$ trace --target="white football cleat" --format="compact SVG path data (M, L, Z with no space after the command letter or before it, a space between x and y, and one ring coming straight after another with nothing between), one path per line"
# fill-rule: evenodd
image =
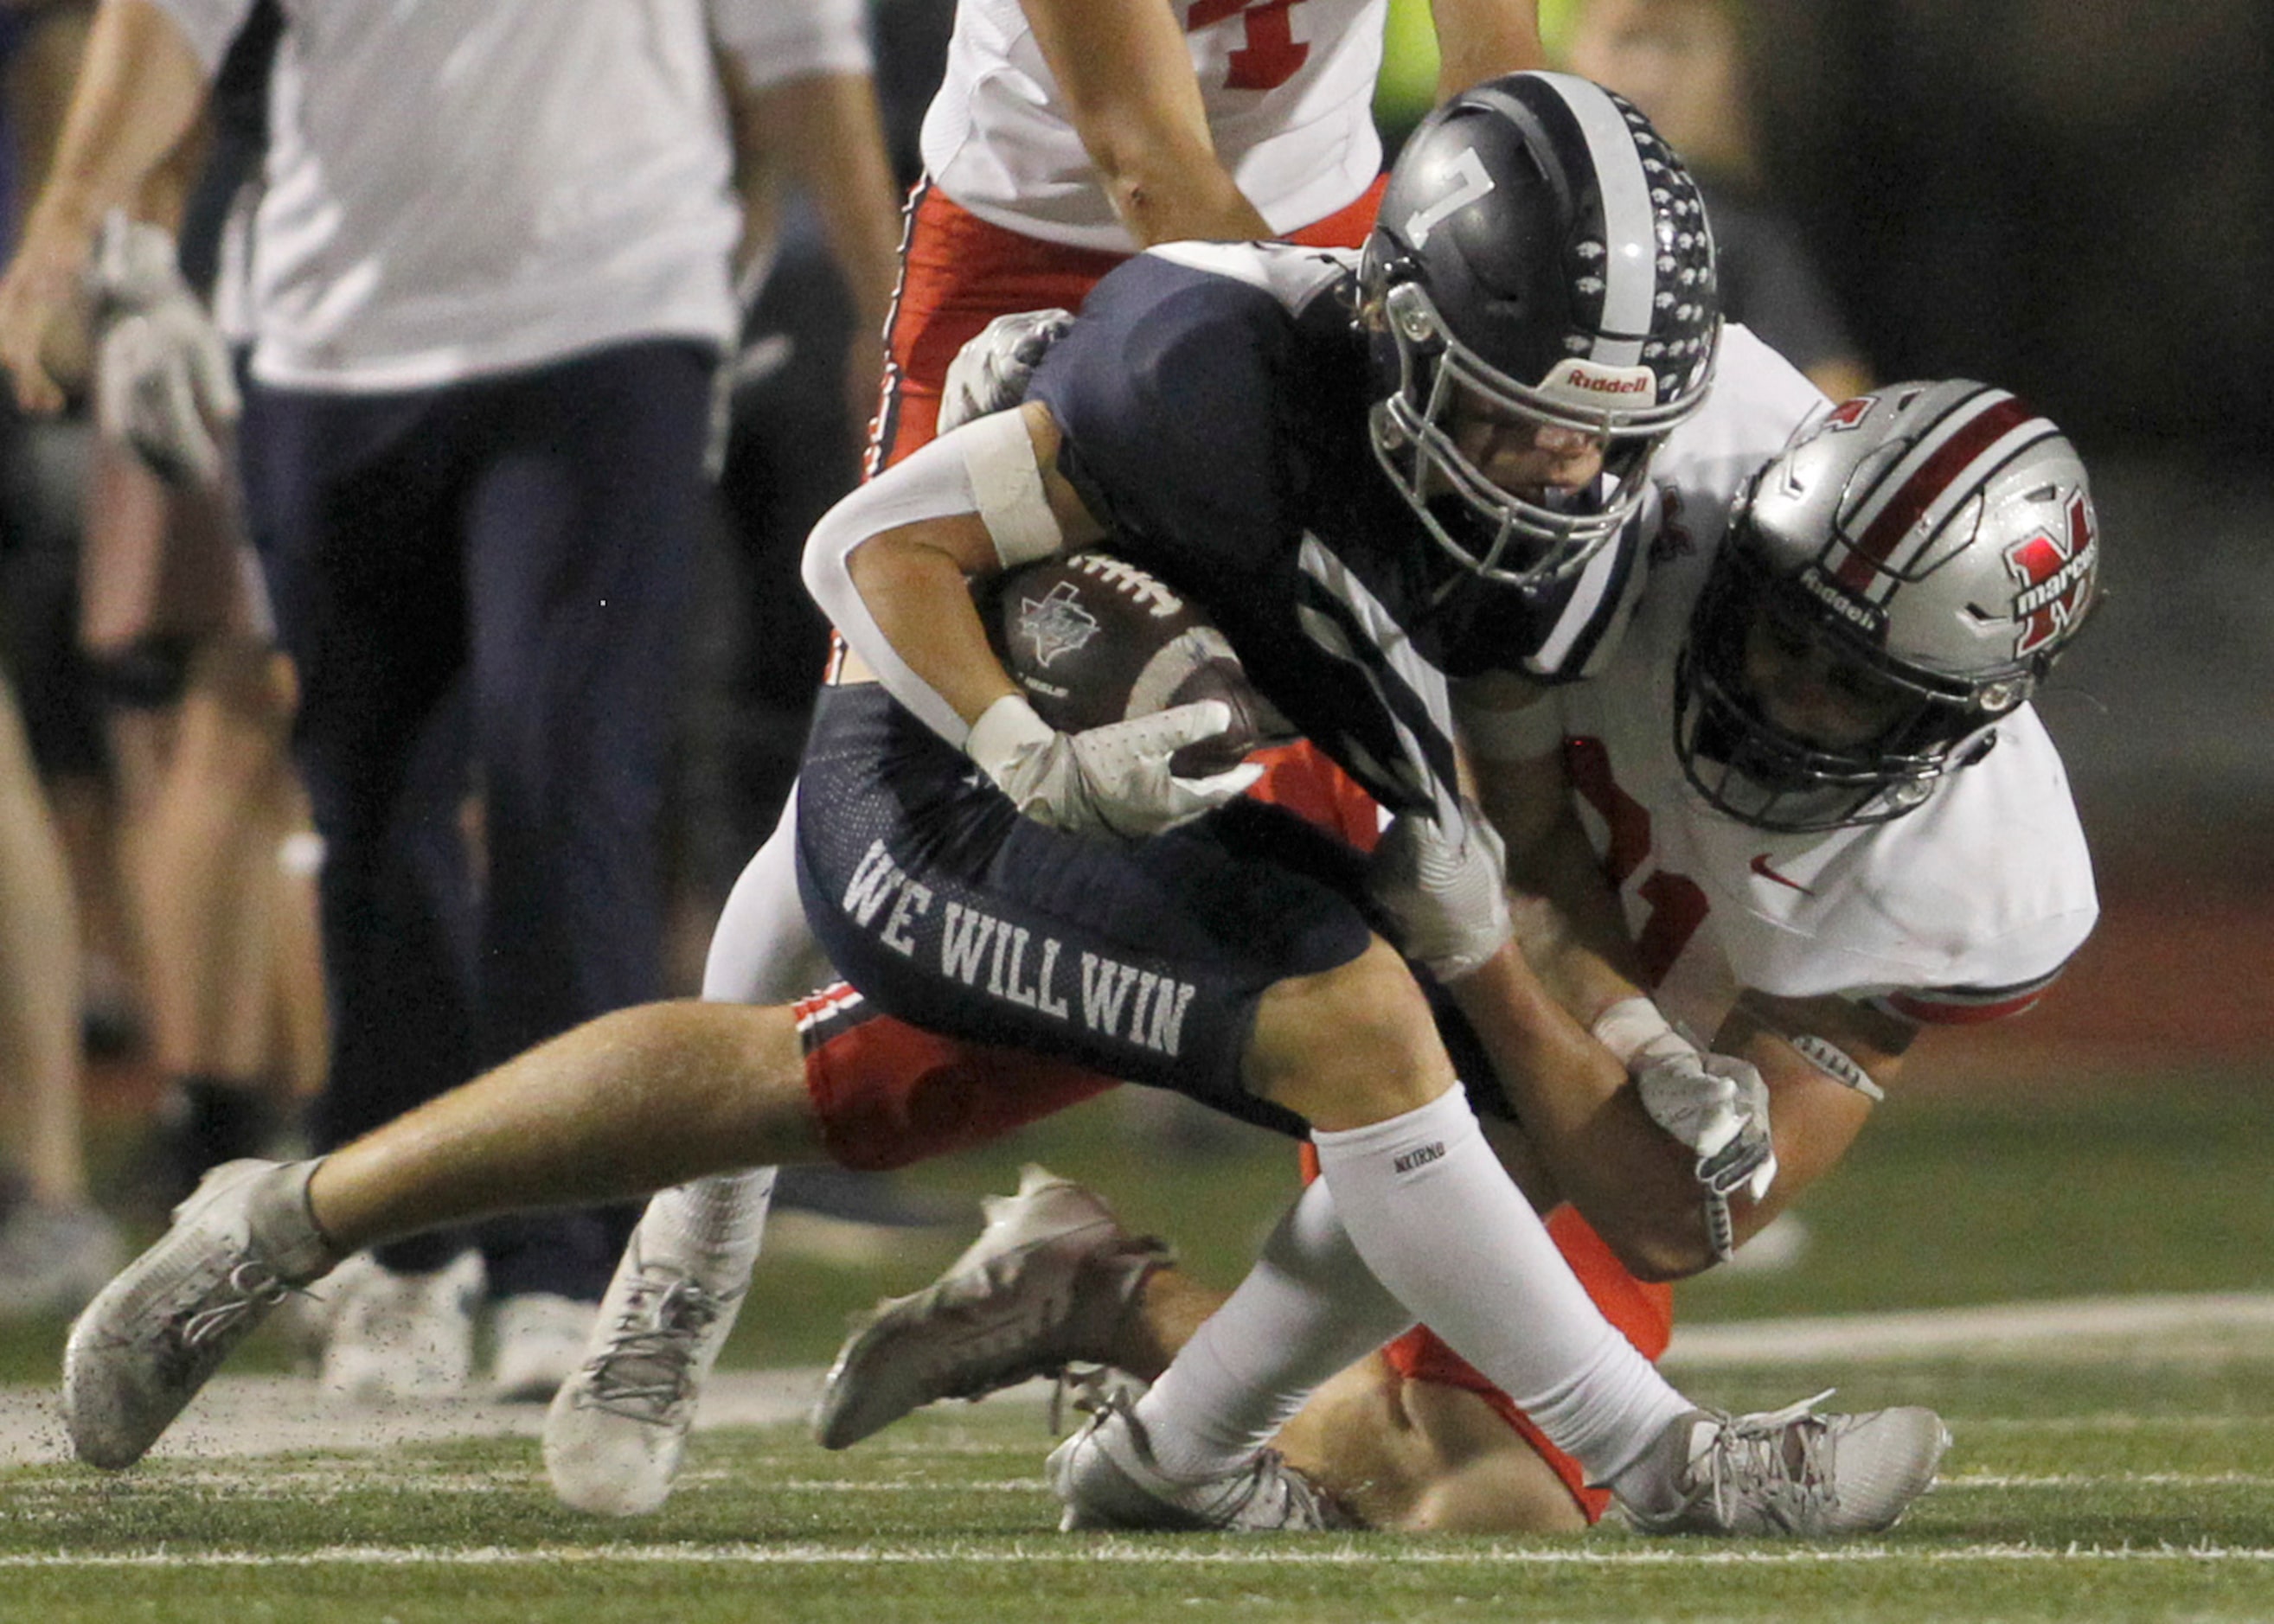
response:
M1642 1533L1813 1538L1880 1531L1891 1527L1931 1485L1951 1437L1939 1417L1925 1408L1908 1406L1849 1415L1813 1413L1824 1395L1783 1410L1736 1417L1702 1410L1690 1411L1671 1422L1648 1453L1663 1457L1666 1478L1674 1485L1679 1502L1661 1511L1624 1507L1629 1520Z
M1111 1365L1113 1337L1148 1274L1171 1259L1164 1243L1130 1235L1100 1198L1036 1166L1028 1165L1015 1196L986 1198L987 1223L977 1239L929 1288L884 1302L852 1330L826 1377L813 1417L814 1436L826 1448L846 1448L925 1404L945 1398L974 1399L1036 1376L1060 1376L1070 1364Z
M177 1209L170 1229L96 1296L72 1327L64 1353L63 1408L73 1449L80 1460L107 1470L122 1470L140 1459L226 1357L292 1289L322 1274L335 1258L308 1214L306 1184L317 1163L241 1160L214 1169Z
M500 1297L493 1309L491 1396L500 1402L548 1402L583 1361L586 1344L595 1322L597 1304L556 1294L531 1292Z
M333 1307L319 1379L327 1391L355 1402L371 1404L464 1396L473 1372L474 1317L482 1295L485 1268L478 1253L469 1249L442 1268L419 1274L389 1270L367 1253L358 1253L337 1271L326 1295Z
M662 1242L644 1218L632 1236L598 1312L580 1366L560 1386L546 1420L542 1449L557 1498L575 1509L606 1515L641 1515L659 1508L671 1492L702 1386L732 1329L745 1289L713 1289L697 1278L694 1262Z
M1148 1439L1124 1395L1117 1391L1106 1398L1088 1425L1057 1447L1046 1462L1046 1477L1063 1507L1062 1530L1308 1531L1352 1529L1360 1525L1276 1451L1266 1448L1234 1470L1196 1481L1171 1478L1155 1462Z

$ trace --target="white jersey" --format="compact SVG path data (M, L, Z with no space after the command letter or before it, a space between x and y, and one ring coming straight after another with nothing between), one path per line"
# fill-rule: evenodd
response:
M1276 233L1299 229L1351 204L1374 182L1382 158L1371 104L1381 62L1387 0L1195 0L1182 8L1187 40L1216 149L1227 171ZM955 202L990 222L1038 239L1122 253L1137 246L1112 211L1018 0L959 0L944 79L922 125L921 151L932 180Z
M1796 429L1829 404L1821 392L1788 362L1742 325L1728 322L1721 331L1710 390L1703 406L1668 434L1652 462L1650 483L1627 534L1639 533L1650 558L1718 541L1736 493L1747 477L1782 449ZM1542 658L1542 665L1590 678L1607 669L1625 639L1628 620L1650 576L1647 568L1627 573L1623 599L1585 660L1575 665L1560 658ZM1581 594L1614 560L1608 548L1580 576ZM1544 654L1559 654L1552 644Z
M1710 1038L1741 989L1796 998L1832 995L1872 1003L1917 1021L1984 1019L2031 1004L2088 936L2097 914L2089 856L2060 761L2039 719L2027 706L2002 722L1987 757L1947 777L1920 808L1889 822L1816 833L1765 832L1711 808L1689 785L1674 748L1675 665L1738 482L1778 447L1773 443L1742 467L1730 465L1717 495L1704 483L1676 491L1660 510L1650 575L1623 643L1593 680L1556 690L1581 822L1617 885L1627 924L1663 1008ZM1735 344L1725 350L1715 399L1753 362ZM1699 469L1713 462L1678 455L1684 425L1667 446L1667 467ZM1711 404L1696 425L1713 430Z
M429 387L544 362L617 342L681 336L723 345L734 323L729 259L740 227L713 37L767 79L791 67L862 67L866 49L841 28L810 25L830 7L749 0L282 0L286 22L270 91L270 144L246 282L255 377L284 387L359 392ZM159 0L211 70L245 19L252 0Z

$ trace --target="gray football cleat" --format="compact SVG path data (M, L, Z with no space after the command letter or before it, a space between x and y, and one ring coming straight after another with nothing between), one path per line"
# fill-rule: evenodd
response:
M606 1515L642 1515L659 1508L670 1494L704 1380L731 1330L745 1290L714 1289L697 1278L696 1262L659 1240L645 1220L635 1231L602 1303L581 1364L554 1394L544 1428L543 1455L557 1498L574 1509Z
M71 1328L64 1361L64 1413L78 1458L105 1470L122 1470L140 1459L226 1357L290 1291L319 1277L338 1260L308 1214L307 1183L318 1163L241 1160L214 1169L177 1209L169 1231L100 1292Z
M1908 1406L1849 1415L1813 1413L1822 1395L1783 1410L1736 1417L1698 1410L1675 1418L1653 1445L1681 1498L1678 1505L1655 1513L1626 1507L1629 1520L1644 1533L1811 1538L1881 1531L1891 1527L1931 1485L1951 1437L1939 1417L1925 1408Z
M1316 1485L1268 1447L1232 1471L1193 1482L1170 1477L1154 1460L1148 1438L1123 1393L1108 1395L1089 1425L1057 1447L1046 1462L1046 1478L1064 1507L1060 1529L1197 1531L1318 1531L1360 1526Z
M812 1417L815 1439L825 1447L843 1449L917 1409L945 1398L975 1399L1034 1377L1061 1375L1070 1364L1111 1365L1114 1335L1148 1274L1171 1259L1170 1249L1157 1239L1130 1236L1103 1199L1030 1163L1014 1196L986 1198L987 1223L979 1237L931 1285L914 1294L885 1301L855 1326L828 1372Z

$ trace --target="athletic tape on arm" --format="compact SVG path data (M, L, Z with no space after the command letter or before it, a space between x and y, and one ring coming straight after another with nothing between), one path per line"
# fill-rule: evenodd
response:
M978 513L987 525L999 560L1005 570L1057 554L1063 547L1064 534L1048 501L1024 413L1014 408L975 419L954 431L953 437L960 448Z
M828 512L812 531L804 550L802 572L807 589L850 647L870 666L890 694L945 741L961 749L968 733L968 725L944 697L907 665L883 633L853 582L848 561L863 542L905 525L979 511L959 441L965 430L925 445L893 468L856 489Z

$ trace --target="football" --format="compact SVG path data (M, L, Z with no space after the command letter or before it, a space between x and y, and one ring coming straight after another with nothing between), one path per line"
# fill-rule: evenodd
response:
M1288 738L1288 727L1250 683L1231 643L1189 602L1157 577L1111 554L1094 551L1040 561L998 577L982 607L997 654L1044 721L1064 732L1080 732L1189 703L1217 698L1231 708L1232 722L1226 733L1178 751L1171 767L1179 776L1198 777L1227 771L1257 748Z

